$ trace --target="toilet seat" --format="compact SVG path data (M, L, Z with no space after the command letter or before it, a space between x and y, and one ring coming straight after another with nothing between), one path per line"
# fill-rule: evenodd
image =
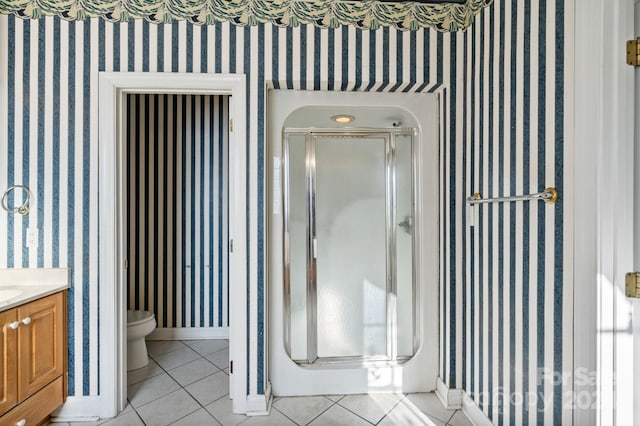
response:
M153 319L154 318L154 314L148 311L128 310L127 313L127 326L130 327L142 324Z

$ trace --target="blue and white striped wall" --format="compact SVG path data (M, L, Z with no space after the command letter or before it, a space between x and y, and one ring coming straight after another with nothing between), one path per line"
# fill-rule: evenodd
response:
M127 97L128 191L128 308L155 312L158 328L227 328L228 322L228 96L204 96L132 94Z
M456 307L451 319L444 324L450 346L444 367L450 387L464 389L496 424L570 424L571 404L573 344L572 223L572 151L571 126L573 66L572 51L566 48L573 38L573 4L562 0L533 2L499 0L481 13L470 30L457 37L452 65L458 84L451 85L452 104L463 105L462 111L451 108L450 136L456 141L445 148L449 166L443 177L455 191L446 191L445 240L457 242L445 259L454 263L444 269L445 288L452 290L446 304ZM561 193L556 205L537 202L492 204L475 207L477 222L472 227L457 201L477 191L487 197L537 192L553 186Z
M34 213L24 218L0 216L0 234L7 235L7 244L0 245L0 267L45 266L70 266L74 272L70 303L70 394L95 396L98 392L97 361L97 194L97 77L99 71L241 72L247 74L248 196L249 299L258 309L249 313L249 393L260 394L265 390L264 166L266 86L314 90L438 91L441 95L440 205L441 271L441 378L451 388L464 389L496 423L528 418L530 422L567 420L569 413L558 401L567 385L538 374L571 371L571 270L570 217L565 204L482 206L478 226L468 227L463 199L476 190L487 196L533 191L555 185L563 196L571 187L570 177L563 174L572 140L565 140L570 103L565 101L570 77L564 43L572 37L572 14L564 10L564 0L518 1L495 0L465 33L444 34L429 30L402 32L387 28L367 32L349 27L322 30L311 26L280 28L267 24L244 28L226 23L200 27L182 22L156 26L140 20L118 25L95 19L73 23L50 17L32 22L0 15L0 150L0 185L25 182L36 194ZM503 391L535 390L538 397L551 402L546 410L517 408L493 401ZM42 229L39 249L22 249L27 227L37 225Z

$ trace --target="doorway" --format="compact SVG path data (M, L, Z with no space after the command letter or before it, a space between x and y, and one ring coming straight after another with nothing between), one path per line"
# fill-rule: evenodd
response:
M246 306L246 207L246 180L244 171L246 167L246 87L244 75L185 74L180 73L104 73L100 74L100 92L101 112L99 122L99 155L100 159L99 188L100 218L99 242L100 252L99 276L100 282L100 372L102 407L101 417L113 417L126 406L126 298L127 252L126 227L127 202L123 188L126 181L126 146L126 99L129 94L141 93L191 95L220 95L229 97L229 118L236 124L229 136L229 193L229 240L234 243L233 252L229 254L229 306ZM229 313L229 356L234 362L234 369L230 376L230 396L233 400L233 410L237 413L246 413L246 357L233 355L246 353L246 310L232 308Z
M126 186L126 223L128 272L127 305L128 310L153 312L158 326L146 340L228 339L228 174L229 96L211 95L127 94L126 141Z

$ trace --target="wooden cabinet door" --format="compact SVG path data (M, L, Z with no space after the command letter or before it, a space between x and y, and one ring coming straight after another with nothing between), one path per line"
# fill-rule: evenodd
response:
M18 318L20 322L18 338L18 369L19 373L18 384L18 400L21 401L55 379L63 373L64 351L63 345L64 315L63 296L61 292L26 304L17 308Z
M15 328L15 323L17 319L16 309L12 309L4 312L0 312L0 325L1 329L0 344L0 353L2 360L0 371L0 415L13 407L17 402L17 338L18 330L10 326L12 323Z

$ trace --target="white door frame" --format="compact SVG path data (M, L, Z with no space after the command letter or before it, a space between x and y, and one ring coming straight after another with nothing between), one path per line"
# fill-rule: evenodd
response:
M574 159L575 165L574 256L574 368L572 376L576 401L573 425L613 424L630 425L635 414L634 425L640 425L639 415L633 407L639 407L639 396L633 389L640 379L637 362L633 365L633 335L629 324L632 304L624 295L624 273L633 270L633 215L634 207L633 176L634 140L633 135L634 105L633 69L625 64L625 40L633 38L634 0L575 0L575 118Z
M113 417L124 408L126 401L126 293L121 287L124 282L124 248L125 240L122 226L124 219L122 186L124 173L122 168L124 127L123 110L125 95L129 93L156 93L218 95L230 95L229 117L234 120L233 130L229 135L229 237L233 242L233 252L229 254L229 272L230 324L229 328L230 358L234 360L233 372L230 376L230 395L233 400L233 412L246 413L247 388L246 383L247 372L246 297L247 293L246 248L246 78L244 74L145 73L101 72L99 76L99 98L100 106L99 129L99 242L100 360L99 371L100 377L101 417Z

